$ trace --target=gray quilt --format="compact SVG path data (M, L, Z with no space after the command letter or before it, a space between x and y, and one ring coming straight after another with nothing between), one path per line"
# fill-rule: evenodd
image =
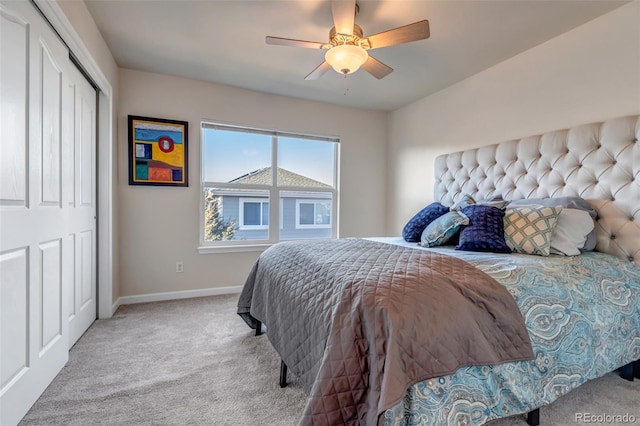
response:
M358 239L282 243L272 246L261 255L248 277L238 304L238 313L254 328L256 318L266 324L268 338L289 369L298 377L310 395L301 424L347 425L374 425L382 412L398 403L412 384L430 378L451 374L461 366L496 364L533 358L528 334L518 307L508 291L483 272L460 259L431 252Z

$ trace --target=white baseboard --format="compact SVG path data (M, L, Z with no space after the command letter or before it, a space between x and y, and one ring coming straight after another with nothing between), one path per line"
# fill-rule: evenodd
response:
M113 303L111 313L111 315L112 317L120 306L121 304L121 299L123 298L119 298ZM104 318L99 318L102 319Z
M162 301L183 299L199 297L211 296L229 294L236 294L241 292L243 286L232 286L230 287L210 288L206 289L190 290L170 292L155 293L120 297L113 305L113 313L119 306L124 305Z

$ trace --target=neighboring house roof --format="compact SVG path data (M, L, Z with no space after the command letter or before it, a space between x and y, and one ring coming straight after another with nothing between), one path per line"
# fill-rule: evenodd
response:
M331 188L331 186L316 180L295 173L282 168L278 168L277 182L279 186L313 187L322 187ZM259 184L260 185L271 185L272 181L272 167L264 167L266 168L259 169L229 181L229 183Z

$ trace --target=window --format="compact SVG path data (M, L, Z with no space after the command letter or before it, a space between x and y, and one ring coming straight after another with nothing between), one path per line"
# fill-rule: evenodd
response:
M200 252L207 252L222 247L244 249L272 244L284 240L311 238L337 238L337 211L339 142L337 138L295 134L202 122L202 143L201 186L202 190L201 229Z
M323 200L305 200L299 199L296 202L297 207L296 224L297 229L322 228L331 228L331 202Z
M268 199L248 198L240 198L239 223L239 229L268 229L269 205Z

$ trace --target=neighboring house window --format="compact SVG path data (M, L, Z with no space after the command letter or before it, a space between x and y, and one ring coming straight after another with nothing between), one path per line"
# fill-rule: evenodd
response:
M296 226L298 229L321 228L331 228L331 205L330 201L322 200L302 200L300 199L296 201Z
M338 238L337 224L339 139L332 137L305 135L203 122L201 138L202 147L201 182L201 252L211 251L211 247L222 247L267 245L283 240L317 238Z
M268 229L269 207L268 199L248 198L241 198L239 201L239 229Z

